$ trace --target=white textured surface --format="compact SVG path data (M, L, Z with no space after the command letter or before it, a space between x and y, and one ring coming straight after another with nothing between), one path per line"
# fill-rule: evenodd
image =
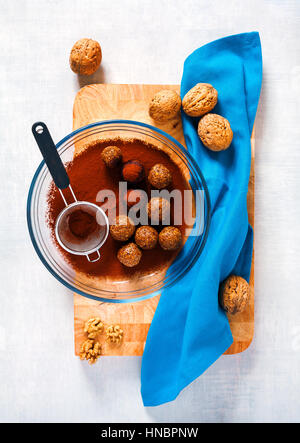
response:
M96 421L100 422L141 421L157 422L300 421L300 271L300 207L299 200L300 178L300 127L299 122L300 100L300 1L234 0L197 1L127 0L68 1L44 0L0 0L0 28L1 50L0 79L0 131L1 221L0 225L1 245L0 373L1 380L0 421ZM68 67L69 50L77 39L87 36L100 40L103 50L103 65L92 81L112 83L180 83L184 58L193 50L207 42L226 35L257 29L261 34L264 62L264 81L256 128L256 279L255 286L256 308L255 338L250 348L241 355L223 357L201 377L186 389L175 402L156 408L143 408L140 394L140 358L104 358L93 368L75 358L73 352L73 296L49 274L36 256L27 233L25 207L28 188L33 174L41 159L31 133L31 124L37 120L46 121L57 141L71 130L73 98L80 85L77 78Z

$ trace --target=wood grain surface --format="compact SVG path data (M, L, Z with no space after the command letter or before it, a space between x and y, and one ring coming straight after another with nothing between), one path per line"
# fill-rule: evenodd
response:
M148 116L148 104L153 95L161 89L172 89L179 92L179 85L128 85L106 84L95 84L86 86L79 91L76 96L73 109L73 129L98 121L113 119L126 119L149 123L162 129L177 139L180 143L185 144L180 117L162 125L158 125ZM83 329L84 322L91 317L99 317L107 324L120 324L124 332L124 342L118 346L108 345L102 337L103 349L103 355L134 356L142 356L148 330L152 320L159 298L158 296L146 301L122 304L104 303L91 300L74 293L74 321L75 355L79 354L80 344L86 339ZM229 316L230 325L234 339L232 346L227 350L226 354L233 354L241 352L248 348L252 340L254 331L254 258L252 264L250 282L250 302L245 312L234 316ZM248 192L248 209L249 221L254 227L254 135L251 140L252 150L252 156L251 173Z

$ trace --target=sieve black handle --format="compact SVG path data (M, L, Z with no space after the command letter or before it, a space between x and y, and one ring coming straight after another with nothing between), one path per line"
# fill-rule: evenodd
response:
M37 122L33 124L32 129L33 134L41 152L47 166L56 186L60 189L64 189L68 187L70 183L69 178L61 159L51 136L47 127L45 123L41 122Z

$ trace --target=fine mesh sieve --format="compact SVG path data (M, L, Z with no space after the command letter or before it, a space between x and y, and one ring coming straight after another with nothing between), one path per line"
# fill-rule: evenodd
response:
M71 254L80 255L85 255L90 262L94 262L100 259L100 254L99 250L106 240L109 232L109 224L108 219L104 211L98 205L84 201L77 201L76 197L70 184L69 178L46 125L41 122L37 122L32 127L32 131L47 166L56 186L58 188L66 207L60 213L56 221L55 229L55 233L57 240L61 247ZM83 237L76 235L70 228L70 218L79 213L88 216L93 219L95 227ZM62 191L68 188L74 201L69 205ZM93 259L92 255L96 255Z

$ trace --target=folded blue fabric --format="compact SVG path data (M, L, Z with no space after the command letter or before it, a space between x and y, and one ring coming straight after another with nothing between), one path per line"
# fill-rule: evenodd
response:
M222 115L229 120L234 134L233 141L229 149L222 152L212 152L202 145L197 134L197 126L198 120L182 114L184 133L187 147L198 163L207 183L211 201L212 216L210 229L205 247L198 261L185 277L173 287L163 291L149 331L142 361L141 388L144 406L155 406L175 399L181 390L201 374L224 353L232 343L232 336L226 315L218 303L218 295L219 283L233 273L249 279L253 244L253 233L248 223L247 208L247 193L251 159L251 149L250 140L260 93L262 74L262 64L260 40L257 32L231 36L215 41L200 48L190 55L185 62L181 86L182 98L188 90L200 82L211 83L218 91L218 104L212 112Z

